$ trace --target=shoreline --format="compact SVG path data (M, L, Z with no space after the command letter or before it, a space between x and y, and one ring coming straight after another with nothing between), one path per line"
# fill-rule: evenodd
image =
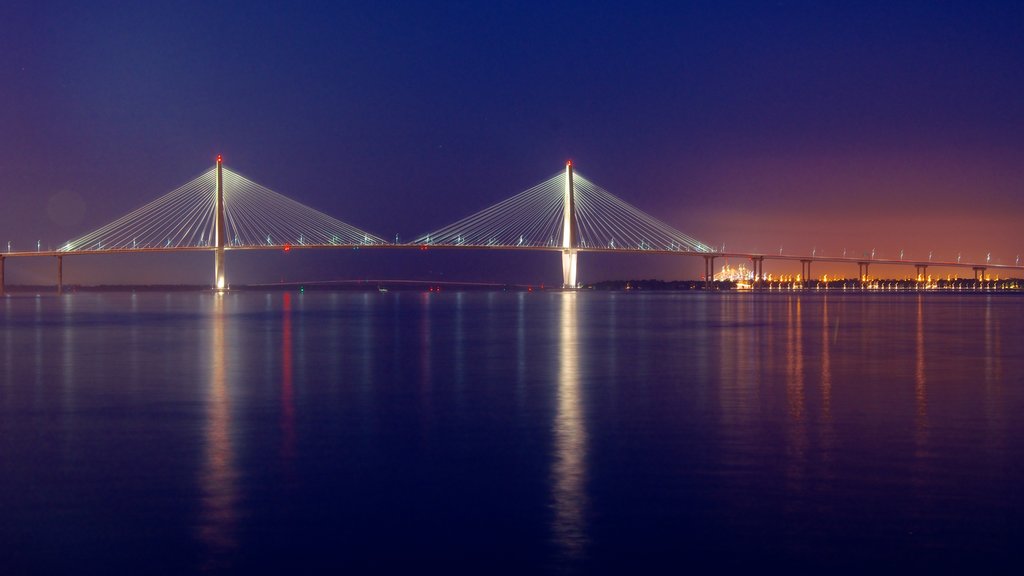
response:
M865 285L854 279L835 280L827 282L813 281L806 284L787 282L766 282L758 288L739 286L729 281L716 281L708 288L702 280L669 281L648 279L605 281L582 285L577 291L619 292L699 292L751 294L792 293L798 294L823 293L970 293L975 294L1012 293L1024 293L1024 281L1017 279L987 281L980 285L972 279L946 280L925 284L903 279L872 280ZM228 290L240 292L297 291L387 292L391 291L420 292L495 292L562 292L561 286L474 282L367 279L362 280L323 281L233 285ZM84 285L65 285L60 293L177 292L198 292L215 291L210 286L169 284ZM56 285L8 285L0 295L59 294Z

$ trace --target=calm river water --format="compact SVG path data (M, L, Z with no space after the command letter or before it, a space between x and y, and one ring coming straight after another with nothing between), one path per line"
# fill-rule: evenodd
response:
M795 571L1020 566L1024 549L1024 297L991 295L600 293L235 292L220 296L210 293L99 293L0 297L0 573L334 573L440 572L473 574L631 572L787 567Z

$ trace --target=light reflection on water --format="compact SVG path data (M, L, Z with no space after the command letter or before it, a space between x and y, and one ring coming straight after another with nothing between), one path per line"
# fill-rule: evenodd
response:
M552 487L555 512L552 529L556 542L570 559L578 559L584 555L587 542L586 528L587 500L585 485L587 480L586 465L586 423L582 404L580 378L580 356L577 319L576 294L571 291L560 294L561 304L559 331L559 366L558 375L557 410L553 428L555 437L555 456Z
M819 440L823 460L827 462L831 459L834 435L834 426L832 412L832 388L831 347L837 337L837 332L830 332L830 325L828 299L822 300L821 325L821 385L821 416L822 422Z
M1022 559L1024 454L1024 321L1020 297L933 295L490 293L85 294L2 298L0 390L0 543L0 570L39 564L66 573L84 559L133 551L132 562L172 566L167 572L350 569L356 572L408 571L449 562L456 572L643 571L711 558L728 569L801 564L823 569L881 564L946 568L974 561L996 568ZM59 541L68 549L57 557L45 543Z
M200 471L199 483L202 489L202 505L198 528L200 537L209 551L203 566L207 570L220 570L227 566L227 557L239 546L237 541L239 489L233 442L231 391L225 334L226 314L223 294L216 294L213 298L209 319L209 343L207 347L209 372L204 444L205 448L204 463Z
M805 397L803 336L802 332L803 324L801 301L800 297L791 297L787 305L786 342L786 361L787 371L786 392L789 415L787 460L789 464L787 472L790 490L797 491L803 487L803 471L807 464L805 456L808 448L807 429L805 418Z
M928 429L927 379L926 374L925 351L924 310L923 296L919 295L916 306L915 355L914 394L916 407L914 426L914 439L918 457L922 457L926 452Z
M296 434L295 429L295 405L293 375L294 370L293 363L292 309L290 292L283 295L282 324L281 364L281 424L283 441L282 452L282 457L288 466L295 457Z

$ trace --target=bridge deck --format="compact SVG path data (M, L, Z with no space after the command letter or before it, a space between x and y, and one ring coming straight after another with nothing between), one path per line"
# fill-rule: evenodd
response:
M842 263L851 264L920 266L969 269L978 268L1002 270L1024 270L1024 265L929 260L852 257L744 252L701 252L678 250L658 250L634 248L601 248L589 247L574 249L579 253L612 254L641 254L675 256L772 260L777 261L808 261L814 263ZM549 252L559 253L564 251L562 247L552 246L457 245L445 244L403 244L379 243L375 244L317 244L250 246L226 246L224 251L360 250L471 250ZM0 257L7 258L56 257L90 255L115 255L148 253L213 252L217 248L210 246L194 247L152 247L62 251L58 250L40 251L21 251L0 253Z

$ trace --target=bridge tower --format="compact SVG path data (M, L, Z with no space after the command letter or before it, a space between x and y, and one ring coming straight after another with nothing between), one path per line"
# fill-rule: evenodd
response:
M563 284L563 289L575 289L577 285L577 245L578 230L576 220L572 160L566 162L566 183L564 200L562 256Z
M224 209L224 200L222 156L218 154L216 162L216 205L215 228L215 242L216 246L215 259L215 283L214 285L217 290L227 290L225 270L225 241L226 231Z

